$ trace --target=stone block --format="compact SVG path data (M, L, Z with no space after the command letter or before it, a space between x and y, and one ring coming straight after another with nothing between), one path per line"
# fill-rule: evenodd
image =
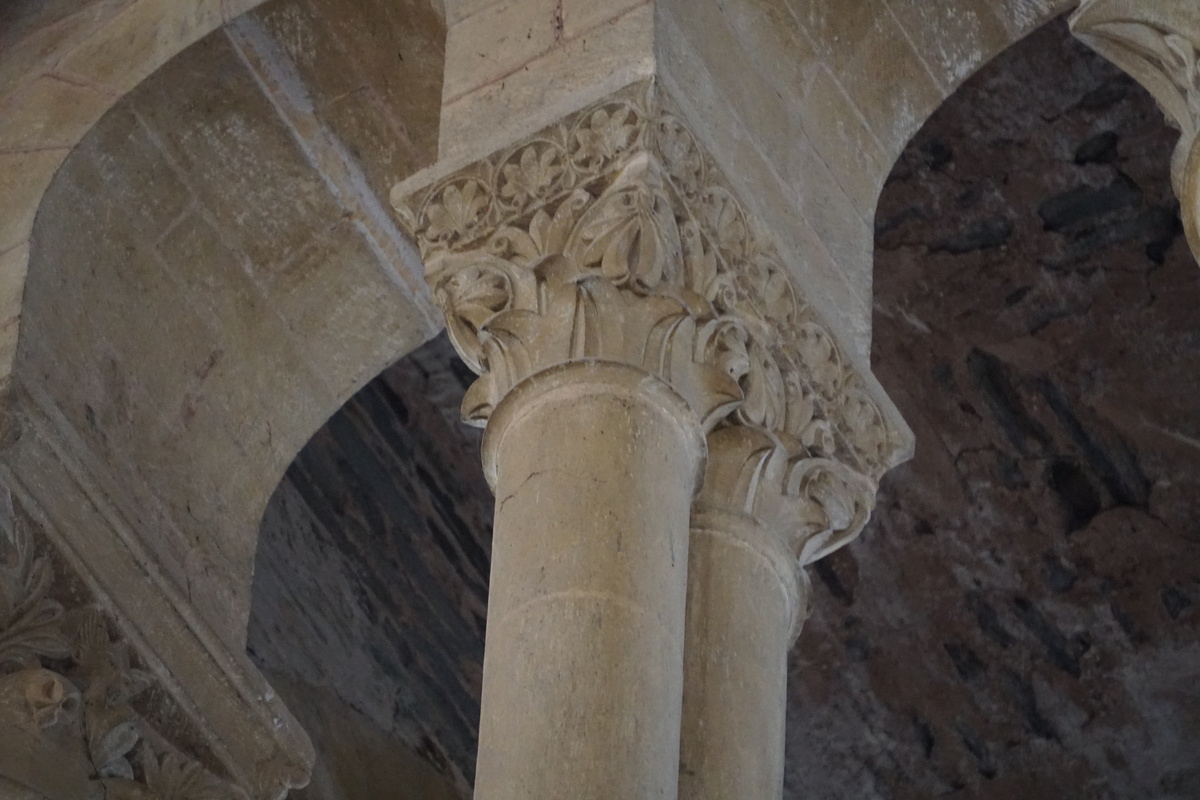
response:
M301 76L317 110L329 101L362 89L366 81L354 59L350 58L327 21L317 16L314 4L308 0L287 0L267 4L253 11L250 17L261 22Z
M341 402L387 366L422 343L428 336L423 316L389 277L356 225L345 222L320 237L309 249L299 255L271 288L270 298L298 345L300 353L317 373L321 374Z
M220 352L234 357L248 349L283 346L288 342L286 330L259 287L251 278L241 260L221 241L219 233L201 214L192 210L160 240L155 248L164 270L178 281L189 305L217 334Z
M864 35L877 16L890 17L885 5L874 0L785 0L802 32L809 38L815 58L824 62L836 74L851 61L862 45Z
M76 0L48 0L44 2L7 4L0 12L0 78L0 98L6 98L52 68L63 56L71 51L114 15L126 2L97 2L81 3Z
M536 130L628 84L654 75L654 8L643 4L613 20L602 24L590 32L553 49L503 80L480 88L443 106L439 157L449 160L487 153Z
M64 148L16 154L0 153L0 208L3 212L0 216L0 253L5 252L27 240L42 197L54 174L69 151Z
M451 26L482 10L504 0L444 0L445 19L447 26Z
M992 4L993 11L1007 28L1010 43L1017 41L1054 17L1064 13L1078 5L1077 0L1008 0L1004 2Z
M934 4L917 0L889 0L889 6L911 39L916 50L930 68L940 87L948 94L976 69L1006 46L1010 40L1008 31L993 10L998 4L981 0Z
M859 42L850 58L840 65L831 64L831 71L863 114L871 128L885 149L885 161L891 166L909 140L944 99L945 93L937 84L894 17L889 14L878 14L861 34Z
M427 149L425 154L420 153L412 143L403 124L403 118L388 112L372 87L366 87L361 91L350 93L325 106L317 113L360 165L373 193L386 208L391 186L432 161L432 151Z
M891 168L887 154L858 109L837 80L823 64L810 69L811 77L798 107L805 131L814 148L828 167L863 219L870 220L874 218L879 191Z
M335 220L342 214L320 177L269 104L263 102L257 85L224 38L211 38L197 45L188 61L175 62L160 70L139 90L133 106L182 171L190 175L195 192L217 222L226 241L249 256L257 273L266 281L277 264L304 246L312 236L312 220ZM180 81L193 89L185 94L178 91Z
M145 240L152 242L171 226L194 200L192 193L159 146L156 138L141 122L126 104L121 104L103 117L77 147L69 169L59 178L72 202L81 208L92 202L92 198L102 196L107 198L112 207L120 209L122 221Z
M199 0L183 3L172 0L138 0L130 4L71 52L58 66L59 72L79 77L121 93L126 93L177 53L218 27L223 21L220 0Z
M22 243L0 254L0 319L18 318L30 253L29 243Z
M70 83L54 76L44 75L31 82L25 89L0 107L0 151L54 147L69 147L75 144L112 103L114 99L112 95L94 88Z
M443 95L449 103L480 87L501 79L532 61L558 43L563 34L555 0L501 0L458 22L448 29L446 42L447 66Z
M444 21L423 0L311 0L314 8L347 52L352 54L367 82L382 100L391 126L404 132L422 158L430 163L435 159L445 63L446 30Z
M719 6L724 17L739 39L742 51L757 65L759 70L787 97L801 88L812 65L818 61L813 44L800 26L800 22L786 3L775 0L743 0L736 5L724 4ZM674 15L686 14L691 4L670 0Z
M649 3L653 0L562 0L559 4L561 10L559 24L561 28L560 35L561 40L574 39L591 31L600 25L618 17L640 5Z

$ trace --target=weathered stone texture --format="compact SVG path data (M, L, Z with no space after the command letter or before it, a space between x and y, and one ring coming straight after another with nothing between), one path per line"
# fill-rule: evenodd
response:
M361 720L357 727L420 755L455 785L466 788L473 775L490 554L491 496L479 465L479 433L458 423L458 404L473 377L459 361L444 336L409 356L355 396L305 448L272 498L261 531L248 650L267 674L283 678L278 690L309 730L321 731L329 712L305 699L314 688L335 698ZM325 754L324 767L369 776L387 769L376 758L344 751ZM373 797L345 789L350 799Z
M20 379L57 408L109 474L102 477L114 499L133 519L170 576L231 645L240 650L257 528L267 497L304 441L340 403L399 354L412 350L436 330L414 259L407 269L383 205L391 183L433 159L442 66L443 24L423 2L280 0L200 42L145 81L101 120L65 162L40 209L32 247L33 271L25 289ZM318 74L294 53L321 58L324 81L299 89L272 82L280 76ZM332 165L330 151L345 155ZM321 30L321 41L303 37Z
M990 66L934 117L901 157L881 198L877 226L874 364L918 436L917 457L885 479L877 514L860 543L816 566L817 610L793 654L788 775L791 791L820 797L1195 797L1200 790L1200 762L1193 742L1200 728L1200 616L1200 539L1196 527L1200 456L1195 397L1200 370L1200 288L1167 179L1173 137L1152 102L1129 79L1067 37L1064 24L1054 22Z

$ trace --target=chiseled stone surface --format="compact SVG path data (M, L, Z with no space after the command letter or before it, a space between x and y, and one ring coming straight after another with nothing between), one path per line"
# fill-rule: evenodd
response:
M388 215L385 196L392 183L433 160L442 68L443 24L421 0L278 0L208 36L143 82L102 118L63 163L40 208L30 253L33 269L26 284L17 377L52 404L89 455L105 466L98 477L134 522L163 570L232 649L242 647L257 526L270 493L295 454L332 411L380 369L426 340L439 326L415 260ZM4 285L0 297L16 296L20 287Z
M1173 136L1144 92L1053 24L1001 58L953 98L904 153L880 201L876 257L876 368L918 433L917 459L885 480L876 519L858 542L814 568L815 611L790 659L786 798L1194 797L1200 789L1200 761L1193 743L1200 730L1200 543L1195 524L1200 475L1196 403L1200 291L1167 179ZM459 781L464 796L472 764L491 498L479 470L475 433L454 422L468 376L440 337L349 403L301 456L276 494L260 546L250 648L266 671L325 686ZM288 502L295 517L322 520L311 535L277 516Z

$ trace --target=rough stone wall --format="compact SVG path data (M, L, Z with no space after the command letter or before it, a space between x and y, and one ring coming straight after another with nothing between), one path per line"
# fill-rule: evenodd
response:
M795 797L1190 798L1200 796L1200 612L1200 492L1200 314L1200 273L1184 242L1167 177L1173 138L1151 100L1122 74L1069 38L1062 23L1054 23L989 66L933 117L897 163L879 204L877 228L874 361L878 376L918 435L917 458L885 479L875 520L859 542L816 567L817 610L794 652L789 703L788 791Z
M292 465L268 506L260 536L248 650L320 746L334 742L326 727L338 714L352 717L339 737L366 737L390 742L386 750L403 762L406 753L418 753L448 784L466 793L474 772L490 552L492 500L479 464L479 432L458 422L458 407L471 376L443 335L410 355L362 390L315 436ZM318 764L317 775L333 770L342 775L370 776L387 773L391 757L377 751L355 752L343 744ZM349 800L379 796L343 787ZM329 800L319 783L306 796ZM308 701L323 692L329 699L323 704Z

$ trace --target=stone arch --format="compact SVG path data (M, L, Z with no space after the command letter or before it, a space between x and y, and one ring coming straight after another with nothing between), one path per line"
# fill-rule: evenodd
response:
M42 198L27 251L32 255L13 379L39 437L69 442L70 457L88 465L104 494L131 519L154 559L233 652L242 650L256 535L262 512L283 471L308 438L359 386L440 330L414 253L390 222L384 199L390 183L433 160L442 67L442 23L428 3L281 3L264 6L200 40L126 94L73 147ZM314 59L305 63L288 50L289 36L305 37ZM406 65L376 78L392 60L400 49ZM351 53L346 37L362 36Z
M14 356L33 220L51 179L69 152L111 106L175 54L213 30L258 5L263 0L132 0L122 3L20 3L6 11L3 58L0 70L0 103L5 119L0 131L0 202L5 213L0 232L0 320L4 320L0 367L7 374ZM872 203L888 167L920 123L971 71L1042 22L1074 5L1073 0L1012 0L1006 3L917 3L900 1L890 5L864 6L850 14L841 13L840 3L814 2L806 5L813 36L836 70L877 49L913 67L923 86L910 97L874 90L867 84L848 93L863 100L853 103L849 118L864 121L882 159L866 189ZM446 13L451 25L485 2L450 3ZM834 105L846 102L835 91L830 97ZM898 97L903 105L888 108Z
M0 319L4 319L0 361L6 374L10 370L17 339L21 297L28 264L34 218L53 177L73 148L116 102L177 53L230 20L260 4L263 0L130 0L114 3L91 0L84 2L17 3L6 9L0 30L0 163L0 281L4 285Z
M385 270L366 283L314 281L290 297L301 306L341 297L342 323L364 335L339 354L330 350L314 363L300 350L330 341L325 335L298 339L282 317L257 330L244 322L274 302L252 275L206 285L194 277L157 271L163 255L139 256L136 239L157 231L151 250L175 244L178 264L203 254L206 267L224 263L238 277L239 261L213 234L221 220L190 202L168 217L154 218L164 208L132 209L140 218L112 224L111 207L85 220L65 198L85 196L98 185L94 171L59 170L70 151L101 159L138 136L154 138L144 121L117 108L104 131L95 122L139 83L161 92L172 76L158 69L175 53L258 2L183 3L178 0L143 0L125 5L95 3L69 14L65 5L19 10L0 68L5 117L0 127L0 266L9 340L1 365L17 351L16 326L24 328L17 357L19 386L30 399L32 426L43 440L56 439L124 512L143 539L154 537L152 555L232 650L240 649L252 542L245 538L290 457L353 388L438 328L422 311L393 329L394 341L376 351L366 310L383 297L418 302L421 289ZM835 267L843 254L866 281L865 306L869 311L870 215L888 166L920 122L972 69L1069 3L1016 0L997 7L977 1L973 15L951 0L933 6L899 0L845 15L839 2L810 2L803 7L816 15L805 33L827 78L846 69L858 85L828 84L830 104L807 134L831 176L830 192L856 219L829 248ZM869 159L830 154L848 121L869 143ZM888 92L877 81L883 55L900 64L905 92ZM100 240L112 246L108 273L97 276L83 257L101 251ZM348 254L341 241L298 248L327 262L330 253ZM102 307L107 321L98 328L80 310L82 296ZM965 55L929 47L945 41L977 42ZM362 239L363 214L352 213L344 225ZM186 162L186 149L167 146L164 161ZM350 366L350 373L331 380L322 367ZM338 206L313 200L314 208L339 217ZM208 381L207 400L197 405L196 386ZM252 45L257 31L241 27L243 43ZM788 126L774 127L768 115L764 130L777 136ZM359 266L380 256L369 244ZM258 84L272 84L272 72L260 70ZM281 397L296 405L281 411L274 402ZM437 108L424 121L436 132ZM140 462L153 476L128 468ZM468 102L470 90L448 100ZM288 103L286 82L277 103ZM26 285L30 256L37 262ZM781 156L767 144L761 155ZM319 309L327 327L336 319ZM743 42L757 34L741 30Z

